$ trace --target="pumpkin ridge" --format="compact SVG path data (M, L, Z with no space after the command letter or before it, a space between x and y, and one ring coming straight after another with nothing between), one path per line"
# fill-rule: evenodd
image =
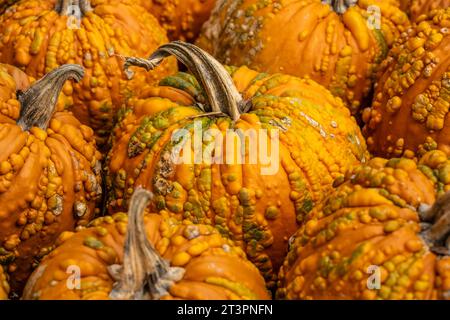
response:
M179 83L190 77L182 75L180 81L175 74L169 81L162 80L164 87L153 89L143 88L144 98L130 100L131 112L124 116L114 132L113 147L105 164L108 175L108 189L112 200L108 204L109 210L114 211L129 200L129 191L140 185L156 193L150 207L159 210L163 216L169 216L179 220L186 218L192 222L213 225L223 236L228 237L238 244L266 277L270 286L274 286L274 274L287 248L288 238L294 231L295 226L331 191L333 179L343 175L352 165L366 160L365 145L354 120L341 101L314 81L276 74L260 76L257 72L244 68L222 67L210 57L189 45L178 42L164 47L164 52L157 52L149 60L137 59L126 59L128 65L136 65L149 70L153 68L171 53L169 47L185 46L185 50L192 50L192 54L179 58L183 62L206 64L203 69L213 73L217 67L219 75L211 76L211 84L206 93L232 85L240 90L211 95L204 111L195 108L195 98L188 107L184 100L176 102L180 107L175 109L164 99L178 99ZM201 121L204 129L217 128L222 134L229 130L266 129L265 137L276 129L280 130L281 158L277 159L278 171L268 176L261 175L262 164L242 164L234 162L227 164L208 163L198 164L184 163L172 165L167 153L175 150L176 144L169 141L171 132L166 131L146 155L148 162L145 168L136 165L143 157L131 158L126 155L130 136L144 121L142 115L149 115L153 121L170 108L180 118L187 118L182 122L176 122L171 116L165 119L177 129L186 129L192 134L195 121ZM235 99L236 91L242 91L246 90L233 107L235 112L240 114L239 119L229 114L219 115L209 113L214 110L226 113L232 103L223 100L215 106L211 99ZM313 119L313 124L301 116L300 111ZM203 83L206 75L199 75L198 84ZM166 190L169 185L173 186L166 192L158 192L157 187ZM203 67L195 66L194 77ZM244 156L250 160L250 147ZM204 152L207 146L205 142L199 151ZM233 80L232 84L225 84L228 77ZM326 132L328 139L324 139L321 129ZM296 100L298 105L290 105L291 100ZM195 109L196 117L188 116ZM193 151L192 143L185 150ZM225 75L224 69L233 73ZM168 84L175 86L172 92ZM122 181L128 190L121 186Z

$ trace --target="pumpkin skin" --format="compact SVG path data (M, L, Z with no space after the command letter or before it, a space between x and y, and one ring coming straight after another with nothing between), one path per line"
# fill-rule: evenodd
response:
M201 28L204 22L207 21L214 6L216 0L141 0L142 5L152 14L158 19L161 25L167 32L170 40L180 40L192 42L198 37Z
M450 7L450 1L448 0L412 0L411 3L410 12L410 16L412 20L412 21L416 21L421 15L426 14L427 14L433 10L438 9L444 9Z
M229 116L219 117L207 117L196 105L209 103L203 89L192 75L180 73L162 81L159 87L143 87L141 96L130 99L128 109L122 110L112 136L112 147L107 157L105 167L108 192L107 208L111 212L123 211L136 186L143 186L156 194L150 210L166 210L179 219L186 218L196 223L213 224L225 235L243 247L250 258L265 275L266 280L271 286L271 278L281 263L287 248L287 240L296 228L296 221L301 223L305 214L321 201L329 190L334 179L344 174L346 170L366 159L368 154L356 122L342 102L321 86L309 79L302 79L280 74L273 75L263 74L242 67L228 69L239 95L252 106L251 111L241 114L240 119L233 121ZM177 164L167 158L178 144L172 142L172 135L179 129L184 128L192 132L195 120L199 120L205 129L218 130L218 140L226 146L226 130L267 129L267 135L279 128L279 159L275 160L279 170L274 173L262 174L264 167L258 160L254 165L249 160L249 150L246 151L244 164L240 164L234 159L227 158L227 164L201 162L195 165L187 163ZM204 153L207 147L206 141L202 148Z
M2 266L0 264L0 300L7 300L8 298L9 290L9 286L6 272L4 271Z
M83 14L79 29L69 27L69 17L55 11L56 0L31 0L18 2L0 17L0 36L3 40L0 46L0 62L12 64L19 67L32 77L39 78L60 65L67 63L76 63L84 66L86 75L80 84L67 83L63 91L70 99L67 106L81 122L94 128L99 146L103 146L112 126L115 113L127 97L133 93L142 82L154 82L176 71L175 61L169 60L154 72L145 73L138 70L132 81L128 81L128 76L123 72L121 55L149 56L156 48L167 41L165 32L154 18L131 0L82 0L74 7L85 5L88 9ZM58 0L60 4L66 1ZM62 8L62 12L67 12Z
M15 72L21 72L11 67L0 65L0 201L2 205L0 209L0 264L6 265L11 277L12 292L19 293L23 285L35 264L42 256L49 252L60 232L73 229L78 225L84 225L94 217L96 205L101 196L101 154L97 151L92 129L83 125L69 112L56 112L51 118L49 128L45 130L37 126L25 129L18 124L23 118L20 114L22 110L21 104L16 95L17 89L26 90L26 84L15 81L19 78ZM58 92L51 93L47 87L40 90L50 97L53 93L56 102ZM52 106L43 103L39 108L52 110ZM35 89L37 83L28 89ZM57 88L57 84L49 83Z
M371 90L377 66L385 56L389 47L393 41L409 24L406 14L386 1L359 1L358 5L348 8L344 15L337 14L331 6L316 0L259 1L255 0L218 1L209 21L204 26L197 44L218 58L223 64L240 66L245 65L260 72L283 73L301 77L307 76L328 88L334 94L342 98L354 115L358 111L363 100ZM366 23L368 5L379 5L383 13L380 30L369 30Z
M450 169L450 162L442 151L435 150L425 154L418 164L412 160L404 158L394 158L390 160L375 157L367 164L352 170L328 198L322 207L312 212L306 224L302 226L294 236L293 244L280 271L277 297L283 299L449 299L450 281L450 257L433 253L420 234L421 229L419 211L425 205L432 205L438 196L450 189L450 181L448 173ZM381 286L378 290L370 290L367 285L369 277L374 273L369 270L369 266L379 266Z
M432 12L427 20L423 20L413 27L409 34L404 34L390 52L388 58L383 62L379 80L376 87L372 106L363 111L363 120L365 124L363 132L367 139L369 150L376 155L386 157L397 157L403 155L410 157L417 153L422 154L427 150L438 148L450 155L450 130L448 109L450 104L450 59L447 53L450 49L450 34L446 31L450 26L450 9Z
M179 222L169 218L165 219L159 214L146 214L142 231L160 254L171 266L184 269L184 275L180 280L176 281L158 298L166 300L173 299L199 300L258 299L269 299L264 281L257 268L247 260L243 251L229 240L222 237L212 226L202 225L194 225L189 221ZM124 264L124 248L128 219L127 213L118 213L114 215L100 218L93 221L89 227L75 233L67 232L61 234L56 247L42 262L31 278L24 292L23 299L78 300L101 300L110 298L115 280L108 271L113 265ZM77 290L68 289L66 282L70 275L65 272L69 266L79 266L81 289ZM132 204L130 210L134 210Z

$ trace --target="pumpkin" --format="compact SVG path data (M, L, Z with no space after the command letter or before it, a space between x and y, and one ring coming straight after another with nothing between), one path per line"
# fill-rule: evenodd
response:
M8 298L9 290L9 286L6 272L4 271L2 266L0 264L0 300L7 300Z
M161 25L167 32L170 40L177 40L192 41L196 39L204 22L208 19L216 1L214 0L141 0L142 5L152 14L158 19Z
M75 233L66 232L61 235L57 243L58 247L45 258L30 278L24 291L23 299L59 300L114 299L153 299L219 300L232 299L270 299L264 281L257 268L245 258L245 253L231 241L220 236L219 232L211 226L203 225L194 225L189 221L178 222L173 219L166 219L157 214L146 214L145 208L153 194L139 187L133 195L128 213L120 213L94 220L89 227ZM75 270L80 277L79 284L71 282L71 270Z
M56 69L27 89L26 76L22 76L18 70L7 66L0 66L0 241L0 264L7 265L7 270L11 276L10 284L14 293L19 293L28 276L39 259L50 251L59 233L88 223L96 212L96 205L101 196L101 156L96 147L92 129L83 125L69 112L54 112L58 96L66 80L71 79L79 81L83 74L83 69L77 65L64 65Z
M420 22L407 33L403 34L390 52L388 58L383 62L380 77L377 83L372 106L363 111L363 120L365 124L363 132L367 138L369 150L374 154L385 157L397 157L403 155L410 158L417 153L422 154L428 150L438 148L450 155L450 127L448 115L448 111L450 104L450 61L448 54L450 47L450 8L445 10L433 11L427 19Z
M128 80L128 75L123 72L121 55L130 55L147 56L167 40L165 33L154 17L143 11L141 7L130 0L79 0L75 1L61 0L25 0L16 4L0 17L0 62L12 64L19 67L32 77L39 78L60 65L67 63L77 63L84 66L86 75L80 83L76 84L69 82L65 85L63 92L71 98L67 106L81 122L94 128L99 146L103 146L113 124L115 112L122 104L125 99L134 93L142 82L154 82L176 70L175 61L168 61L152 73L144 73L137 70L132 82ZM76 18L79 13L80 19Z
M412 21L416 21L421 15L426 14L436 9L444 9L450 7L450 1L448 0L412 0L410 10L410 14Z
M313 210L307 221L293 237L291 249L280 271L277 297L283 299L450 299L450 239L448 239L450 228L450 162L445 153L436 149L427 153L418 162L405 158L374 158L367 163L350 171L343 180L336 181L336 188L320 208Z
M223 234L242 246L250 258L264 274L269 286L274 284L271 278L285 255L288 237L295 231L296 225L331 188L332 180L344 174L347 169L365 160L368 155L358 126L341 100L334 97L324 88L313 81L280 74L275 75L261 74L245 67L225 69L207 53L188 43L174 42L160 48L149 60L128 57L125 64L153 68L167 56L173 54L190 69L193 74L180 73L162 80L159 87L151 86L142 89L141 96L130 99L128 108L122 110L112 136L112 147L107 157L105 166L108 192L107 207L110 212L123 211L136 187L142 185L156 194L150 210L165 210L179 219L188 219L194 222L215 225ZM188 138L198 133L203 142ZM194 154L204 155L199 159Z
M354 115L358 111L364 99L370 92L376 68L385 56L392 42L409 24L406 14L387 1L361 0L355 5L355 1L345 1L341 0L324 2L316 0L291 0L283 1L235 0L218 2L209 21L205 25L197 44L211 53L223 63L237 66L245 65L258 71L273 73L280 72L302 77L307 76L330 89L332 93L342 98ZM367 22L374 20L368 15L374 5L379 6L383 14L380 25L381 29L370 30Z

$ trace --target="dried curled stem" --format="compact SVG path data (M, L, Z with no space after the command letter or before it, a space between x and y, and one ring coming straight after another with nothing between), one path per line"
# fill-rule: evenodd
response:
M123 266L115 265L109 267L109 271L111 275L116 281L113 289L110 294L110 299L121 300L140 300L149 299L156 300L167 294L168 290L173 283L182 279L184 272L184 268L173 267L159 255L147 238L144 221L144 215L145 209L153 197L152 193L144 189L139 187L134 193L131 199L129 213L127 234L125 242Z
M130 66L136 66L146 69L147 71L152 70L162 63L166 57L173 55L188 68L198 81L200 82L206 93L208 101L208 108L205 112L223 113L229 115L234 121L239 120L242 110L248 109L248 104L245 102L235 86L231 77L221 64L210 55L194 45L180 41L175 41L162 46L148 59L131 57L125 58L125 71L131 76L129 69Z
M344 14L348 9L349 8L357 4L358 2L358 0L323 0L322 3L330 5L336 13L340 14Z
M421 234L426 243L430 246L431 250L436 253L442 255L450 255L450 192L448 192L438 199L436 201L432 207L424 209L420 214L423 221L429 222L426 226L425 230Z
M25 91L18 93L18 99L21 104L21 109L20 116L17 123L23 130L29 130L33 127L38 127L44 130L46 130L55 110L56 104L61 91L65 82L70 79L74 80L77 82L83 78L84 74L84 69L80 65L72 64L67 64L59 67L50 72Z
M89 0L58 0L56 3L55 7L55 11L59 13L60 15L69 16L76 16L77 18L81 18L81 15L85 15L89 12L93 10L92 8Z

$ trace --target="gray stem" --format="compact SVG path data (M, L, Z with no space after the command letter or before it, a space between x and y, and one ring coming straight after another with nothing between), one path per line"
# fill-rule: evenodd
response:
M140 187L135 190L130 202L127 232L125 243L123 263L122 266L114 265L109 268L109 272L116 281L110 294L110 298L116 300L131 300L158 299L167 294L170 287L174 282L181 280L184 274L184 269L173 267L159 255L147 238L144 220L145 209L153 197L152 193Z
M422 219L431 222L426 230L422 232L422 237L430 246L432 250L441 254L449 255L450 253L450 205L450 192L448 192L438 199L436 201L432 207L420 215Z
M57 101L64 84L67 80L72 79L78 82L84 77L84 69L80 65L72 64L67 64L59 67L50 72L25 91L18 93L18 99L21 104L21 109L20 116L17 123L24 131L29 130L33 127L38 127L44 130L46 130L55 110Z
M144 68L148 71L152 70L162 63L166 57L173 55L190 70L190 71L202 85L206 93L210 109L205 111L214 112L221 112L228 115L235 121L239 119L241 114L240 110L244 109L245 104L240 94L236 88L231 77L221 64L210 55L194 45L180 41L175 41L162 46L148 59L135 58L133 57L125 58L125 69L128 73L129 66L136 66Z

